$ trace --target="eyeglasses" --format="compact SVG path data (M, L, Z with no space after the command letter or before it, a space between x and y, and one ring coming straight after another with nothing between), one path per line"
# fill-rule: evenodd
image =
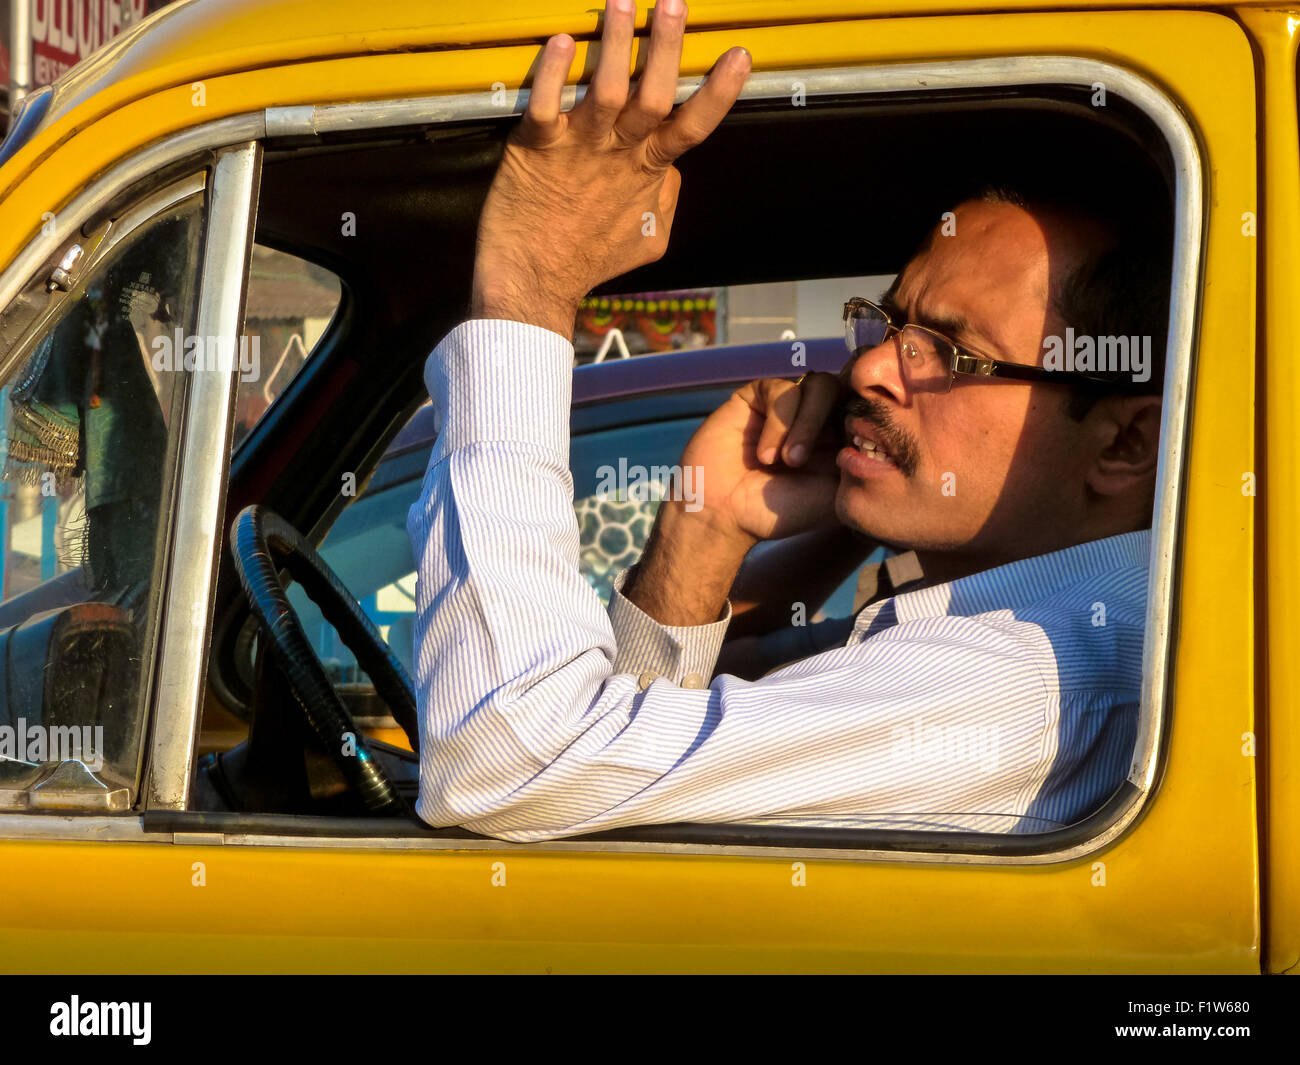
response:
M843 315L846 343L852 356L895 338L902 375L909 391L948 393L956 376L960 374L977 381L996 379L1062 384L1078 387L1117 386L1123 383L1121 379L1080 371L1054 370L994 359L959 346L942 334L927 327L909 323L898 327L883 309L866 299L855 297L844 304Z

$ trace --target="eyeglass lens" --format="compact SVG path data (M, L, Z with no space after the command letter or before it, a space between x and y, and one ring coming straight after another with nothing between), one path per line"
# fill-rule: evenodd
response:
M938 335L920 326L908 325L893 338L900 356L899 364L906 386L913 391L948 391L951 386L952 366L952 350ZM869 307L858 307L846 321L846 343L853 354L880 346L888 339L891 328L888 322L880 313Z

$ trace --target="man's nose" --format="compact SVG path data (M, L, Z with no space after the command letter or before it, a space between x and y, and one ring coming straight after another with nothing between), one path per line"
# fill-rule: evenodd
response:
M900 404L906 404L908 398L906 385L902 376L896 337L891 337L875 347L862 350L846 368L844 376L850 388L864 397L873 392L884 395Z

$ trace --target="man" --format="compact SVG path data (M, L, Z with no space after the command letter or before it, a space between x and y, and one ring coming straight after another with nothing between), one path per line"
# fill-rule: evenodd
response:
M540 58L526 115L508 145L481 219L471 318L446 336L426 365L426 383L445 423L408 525L418 564L416 682L422 732L420 817L512 840L537 840L634 824L693 821L1017 831L1045 831L1085 816L1124 780L1136 725L1150 521L1160 415L1157 395L1078 389L1088 375L1041 367L1044 337L1065 333L1064 305L1098 324L1097 279L1124 267L1120 234L1072 211L994 195L958 205L954 235L932 235L879 307L857 300L846 312L855 357L842 375L756 381L742 388L697 431L680 461L698 470L694 503L664 502L640 565L620 577L607 614L580 574L567 451L573 326L578 301L594 286L664 254L680 181L672 160L710 134L738 96L751 64L743 48L725 52L700 90L670 117L686 10L675 0L658 3L645 71L630 97L631 0L609 0L600 57L586 99L562 115L559 96L576 47L566 35L550 39ZM899 595L885 585L829 648L752 682L726 673L709 680L734 610L728 599L748 550L760 541L801 535L804 571L843 569L861 558L860 534L914 552L924 577ZM765 605L746 595L747 617L790 611L791 598L770 586Z

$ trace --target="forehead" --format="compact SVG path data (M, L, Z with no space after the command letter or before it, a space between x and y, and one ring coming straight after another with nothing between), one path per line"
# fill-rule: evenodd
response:
M1048 298L1062 275L1076 264L1087 239L1075 223L1039 209L1029 210L1011 204L974 201L958 205L946 236L941 225L934 229L928 246L909 262L898 283L897 297L913 313L967 318L973 329L1000 346L1018 346L1031 334L1035 344L1049 315Z

